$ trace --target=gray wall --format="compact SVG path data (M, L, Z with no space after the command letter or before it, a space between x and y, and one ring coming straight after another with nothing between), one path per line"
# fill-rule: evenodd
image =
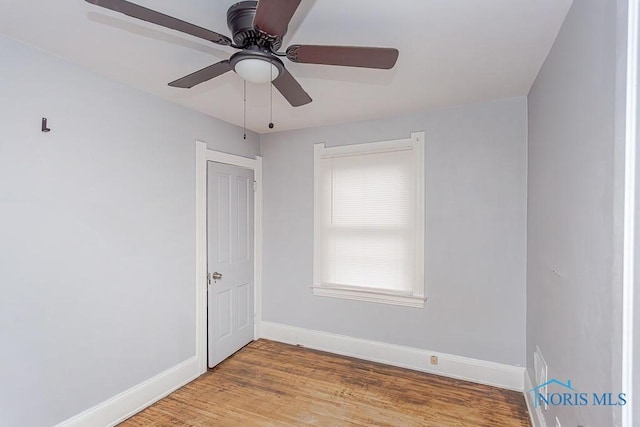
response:
M50 426L79 413L195 355L195 140L200 138L219 150L249 156L259 153L258 136L252 133L245 142L240 129L108 80L9 39L0 37L0 220L0 426ZM40 133L40 118L48 116L51 133Z
M529 94L528 189L527 330L527 366L533 379L533 354L536 345L540 346L549 368L549 377L565 381L570 379L578 390L585 392L619 392L620 376L620 324L619 271L621 155L615 105L620 105L616 83L617 67L625 65L616 54L616 48L624 52L617 43L617 20L622 20L624 14L618 14L616 1L582 0L574 2L554 45ZM614 426L619 422L619 410L614 408L584 406L580 407L550 407L545 416L548 425L555 425L555 415L563 425Z
M525 366L525 352L526 110L526 98L515 98L485 104L418 113L407 116L359 123L263 135L261 141L264 163L264 320L316 330L504 363ZM330 146L409 137L410 132L424 130L426 140L426 307L419 309L312 296L313 213L313 143L325 142Z

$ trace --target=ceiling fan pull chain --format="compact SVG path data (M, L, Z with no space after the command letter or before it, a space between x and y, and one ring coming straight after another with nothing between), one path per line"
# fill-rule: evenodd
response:
M243 80L244 84L243 85L243 96L244 100L243 107L243 124L244 140L246 140L246 80Z
M273 119L273 84L270 84L270 121L268 125L269 128L272 129L274 128ZM271 67L271 81L273 81L273 67Z

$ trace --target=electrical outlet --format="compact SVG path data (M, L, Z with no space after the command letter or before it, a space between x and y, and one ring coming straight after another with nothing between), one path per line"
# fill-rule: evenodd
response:
M555 427L561 427L561 424L559 419L556 415L555 420Z
M430 358L430 363L433 365L438 365L438 356L434 355L433 354Z

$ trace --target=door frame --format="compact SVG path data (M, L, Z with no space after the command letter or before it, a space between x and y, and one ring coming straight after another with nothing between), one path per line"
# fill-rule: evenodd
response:
M201 374L207 371L207 248L207 208L208 204L207 183L207 163L211 161L246 168L254 171L254 179L256 183L256 189L254 195L254 340L259 337L262 314L262 156L257 156L253 159L208 149L206 142L196 141L196 267L196 352L199 370Z
M636 425L640 412L640 406L634 396L639 390L635 389L638 372L637 360L639 347L637 342L638 328L634 326L634 319L640 315L636 285L640 270L636 256L639 243L637 226L638 206L640 185L638 163L640 153L639 149L638 108L640 93L640 46L639 42L640 24L640 0L627 0L626 57L625 93L624 164L624 196L622 270L622 378L621 391L626 392L629 399L628 404L621 407L621 426L626 427Z

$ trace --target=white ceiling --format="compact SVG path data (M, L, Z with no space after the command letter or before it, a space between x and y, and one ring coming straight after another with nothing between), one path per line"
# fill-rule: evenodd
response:
M304 0L294 16L283 44L323 44L395 47L400 52L397 64L392 71L291 63L285 59L285 64L314 100L311 104L293 109L274 88L273 95L273 119L276 131L399 115L419 110L466 104L527 94L553 42L573 0ZM240 126L243 122L242 79L232 72L190 89L170 88L166 83L230 56L236 50L144 22L77 0L0 0L0 32L114 79L175 102ZM226 23L226 10L237 0L132 0L139 4L230 36ZM247 127L260 133L269 132L269 85L248 85Z

